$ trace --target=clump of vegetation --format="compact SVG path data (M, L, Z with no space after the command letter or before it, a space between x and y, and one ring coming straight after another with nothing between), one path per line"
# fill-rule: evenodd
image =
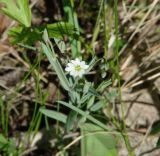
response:
M138 1L120 2L118 0L110 1L103 0L95 1L75 1L71 0L53 1L48 2L43 0L36 6L36 1L31 1L29 6L29 0L0 0L1 7L0 9L3 14L13 20L6 34L3 32L7 37L7 46L12 47L7 49L10 54L10 68L1 71L0 75L4 75L6 80L12 78L7 84L2 80L0 96L0 154L14 156L18 155L22 156L27 155L41 155L70 156L74 155L89 156L110 156L127 155L131 156L147 154L153 152L159 152L160 140L156 137L156 144L153 148L136 150L137 144L142 146L146 138L150 135L154 135L160 132L159 122L155 120L148 125L138 124L134 125L133 119L127 117L131 114L132 106L136 100L123 100L129 95L125 93L126 90L130 93L141 90L147 84L157 98L158 92L157 81L160 75L158 72L159 66L159 58L152 57L158 54L159 48L155 50L153 46L159 47L159 42L155 39L154 44L148 39L147 32L150 32L147 27L155 26L153 33L159 34L159 29L157 25L159 21L158 8L157 9L158 0L142 2ZM132 137L139 136L133 132L143 134L143 139L135 145ZM50 16L49 7L50 3L57 8L52 8L52 14L57 17ZM148 56L142 52L149 50ZM126 102L130 102L130 107L126 106ZM138 100L140 93L135 96ZM138 57L136 51L141 52ZM36 21L38 16L40 16L40 20ZM131 66L136 64L136 68ZM1 43L5 44L6 40ZM150 18L154 15L154 19ZM2 34L1 38L5 38ZM4 65L6 61L4 58ZM7 71L9 75L7 78Z

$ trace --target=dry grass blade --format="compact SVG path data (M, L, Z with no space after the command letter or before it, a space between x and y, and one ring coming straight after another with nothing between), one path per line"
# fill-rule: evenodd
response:
M127 42L124 46L119 53L120 56L125 50L129 44L135 36L140 30L141 27L144 23L147 18L153 10L158 2L160 1L158 0L154 0L150 7L148 11L139 23L136 29L129 38Z

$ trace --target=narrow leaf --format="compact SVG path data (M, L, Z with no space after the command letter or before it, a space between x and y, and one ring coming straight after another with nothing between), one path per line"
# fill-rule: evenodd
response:
M57 58L51 43L48 37L47 31L45 29L44 33L43 38L45 42L45 44L41 42L42 49L43 51L46 55L49 61L53 67L60 81L62 86L63 86L65 90L70 91L70 85L68 80L65 75L63 70Z
M86 117L86 118L95 124L106 130L109 130L106 125L101 122L90 115L89 115L86 116L86 115L86 112L85 112L71 104L69 104L63 101L56 101L59 103L69 108L70 108L70 109L75 111L81 115Z
M49 110L44 108L40 108L40 112L49 117L62 122L65 123L66 123L67 117L67 116L59 112L53 111L54 110Z
M99 101L93 105L90 109L90 110L94 112L97 111L104 106L105 102L106 101L100 100L102 101Z

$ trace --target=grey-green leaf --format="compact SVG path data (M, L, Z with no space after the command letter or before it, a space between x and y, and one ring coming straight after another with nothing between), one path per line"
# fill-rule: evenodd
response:
M52 118L61 122L66 123L67 117L67 116L59 112L53 110L49 110L44 108L40 108L40 112L42 113L48 117Z
M90 111L94 112L97 111L104 106L105 103L106 102L102 100L97 102L90 108Z
M108 81L104 81L98 86L97 91L102 92L109 86L112 84L111 80L106 80Z
M71 111L68 116L67 119L66 127L67 131L68 132L73 129L75 122L77 119L77 117L78 113L74 111Z
M113 135L106 132L106 134L100 127L96 127L98 126L92 124L86 123L81 126L81 130L82 134L84 137L82 140L82 149L81 147L82 152L82 156L90 155L95 156L118 156L117 150L116 147L116 142L117 138L113 136Z
M46 29L44 32L43 38L45 42L45 44L43 43L41 43L42 49L43 51L46 55L48 59L55 71L60 81L62 86L63 86L65 90L70 91L70 85L68 80L65 75L63 70L57 58L56 57L54 50L49 40L48 35Z

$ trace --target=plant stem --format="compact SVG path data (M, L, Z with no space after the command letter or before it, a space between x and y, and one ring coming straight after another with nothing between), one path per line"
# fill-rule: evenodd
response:
M123 127L121 130L122 135L124 139L126 146L127 149L129 153L127 153L131 156L135 156L134 151L133 151L131 146L129 140L127 133L127 131L125 121L124 110L124 106L121 100L122 99L121 86L120 82L119 69L119 50L118 35L118 0L114 0L114 5L115 21L115 25L116 41L116 48L115 52L116 64L116 75L118 82L119 97L120 99L121 108Z

